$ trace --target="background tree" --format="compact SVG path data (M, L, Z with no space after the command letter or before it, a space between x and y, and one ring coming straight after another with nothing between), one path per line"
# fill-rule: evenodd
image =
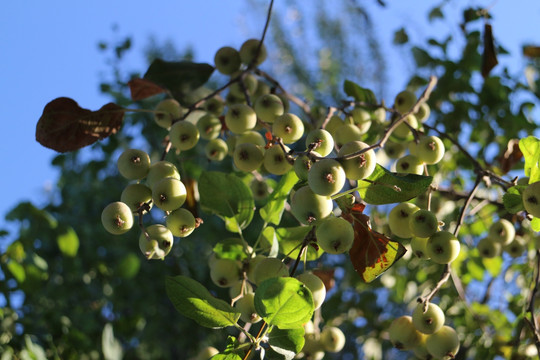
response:
M460 336L461 349L456 358L526 358L539 337L534 303L539 273L537 237L514 195L524 190L515 186L525 167L516 141L534 133L536 125L532 118L536 92L502 67L488 68L495 56L506 52L490 38L489 10L465 8L461 34L466 42L458 54L448 51L456 40L450 36L445 42L431 39L423 46L408 45L405 29L396 32L396 42L411 52L418 68L408 87L420 95L434 74L439 80L426 97L432 111L423 131L442 137L446 151L443 165L427 166L428 174L435 176L431 187L414 202L423 207L428 203L446 229L460 235L461 255L447 267L418 258L409 251L380 277L369 283L364 282L345 255L324 255L314 263L336 282L320 311L315 313L315 322L339 327L348 338L340 354L325 353L326 358L407 358L413 353L397 351L387 337L391 321L399 316L411 313L417 298L432 295ZM6 358L149 358L187 358L209 344L224 350L228 335L239 337L237 330L214 331L201 327L176 312L165 290L164 278L181 274L197 279L221 299L228 299L227 290L217 288L210 280L207 260L218 240L215 234L224 234L223 221L200 208L200 204L188 202L187 207L205 221L189 238L178 240L164 261L148 262L139 252L135 230L119 238L104 231L97 220L106 204L117 200L127 181L119 176L115 162L122 151L132 147L145 148L154 161L162 157L167 131L155 124L152 113L141 111L124 117L122 130L87 149L58 155L52 162L61 175L52 201L41 209L28 202L17 205L6 217L20 226L0 263L3 276L0 287L7 304L2 309L1 349ZM277 8L268 33L267 48L278 49L268 70L263 66L254 73L266 79L268 86L289 92L293 111L303 117L307 126L319 127L330 112L348 113L351 101L371 108L381 105L390 109L394 98L383 96L386 77L371 77L366 74L384 73L384 60L373 36L357 37L359 33L371 34L368 11L354 2L341 2L339 13L320 2L310 21L298 23L299 29L288 28ZM101 44L114 61L111 80L101 86L116 105L132 109L154 109L160 97L132 101L127 82L144 74L124 74L121 61L131 45L128 39L117 44ZM514 224L523 249L514 253L508 250L493 258L484 258L477 245L497 219L506 218ZM232 162L208 164L199 145L195 150L167 154L167 159L176 162L189 192L194 192L204 170L209 169L233 173ZM394 205L368 205L364 212L370 215L373 228L410 248L409 240L396 238L387 225L388 214ZM228 82L224 76L216 75L205 86L179 96L186 107ZM171 61L195 59L189 50L182 55L160 46L148 50L149 63L159 58ZM257 215L244 233L245 239L256 239L263 222ZM283 228L299 225L297 220L287 211L279 225ZM367 136L366 142L376 145L383 128ZM160 213L152 212L145 218L148 223L162 221ZM435 7L429 17L444 18L444 7ZM284 35L297 30L303 40L293 41ZM351 63L350 58L371 57L373 61ZM378 162L389 168L392 161L379 155ZM526 52L534 69L536 58L529 47ZM342 87L345 80L358 82L363 88L349 82L349 87ZM275 188L277 179L272 177L267 184ZM236 174L247 183L251 175ZM317 54L316 60L299 54ZM296 4L302 14L310 11ZM22 306L11 304L22 298ZM378 95L374 100L368 87ZM255 202L259 208L266 202Z

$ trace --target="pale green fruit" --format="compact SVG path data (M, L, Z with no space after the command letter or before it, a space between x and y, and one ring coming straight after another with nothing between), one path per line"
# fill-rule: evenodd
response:
M412 317L404 315L393 320L388 330L390 340L395 347L400 350L408 350L413 348L419 345L421 341L421 334L415 327L412 321Z
M364 109L359 107L355 107L355 108L351 110L350 115L354 124L357 126L360 131L361 134L365 134L369 129L371 126L372 121L371 119L371 115L368 111Z
M330 154L334 147L334 140L331 134L327 131L323 129L314 129L307 134L305 142L306 148L313 143L317 143L317 145L313 150L321 156L324 157Z
M224 287L224 288L233 286L240 278L240 268L237 261L230 259L216 259L209 264L210 270L210 276L213 283L220 287Z
M225 123L228 129L232 132L236 134L240 134L246 131L253 129L257 123L257 117L253 109L247 105L243 104L232 104L229 108L226 114L225 119Z
M352 225L344 219L339 217L330 216L322 220L316 228L317 244L326 252L332 254L340 254L350 250L353 244L355 234Z
M254 304L254 292L249 292L245 293L243 297L239 299L235 302L235 308L241 312L240 319L246 323L257 323L263 319L257 314Z
M219 72L226 75L230 75L239 70L241 63L239 52L235 49L231 47L226 46L219 49L216 53L214 57L214 61L215 67Z
M363 135L356 125L347 123L344 123L334 131L334 140L337 147L339 149L345 144L350 142L357 141L362 141Z
M304 337L305 341L302 350L304 356L303 358L311 360L322 360L325 354L323 345L320 340L320 336L316 334L312 333L306 333Z
M258 66L266 59L267 55L266 48L264 44L260 44L260 40L256 39L249 39L243 43L239 51L240 58L242 63L247 65L251 65L253 63L254 66Z
M229 105L242 104L247 105L247 101L244 95L240 96L237 96L230 92L228 92L225 100L227 105Z
M288 112L290 108L290 104L289 99L287 95L288 94L282 93L277 93L274 95L277 95L281 100L283 104L284 108L284 113Z
M410 244L412 252L419 258L424 260L428 260L429 256L427 255L426 250L427 242L428 238L413 237Z
M394 102L394 108L398 113L403 114L411 110L415 104L417 100L417 98L414 92L408 90L404 90L396 95Z
M270 94L271 90L272 90L270 86L264 80L258 79L257 85L257 89L255 93L253 94L253 98L255 101L256 102L259 98L260 97L267 94Z
M421 138L416 148L416 155L419 160L429 165L437 164L443 157L445 152L445 148L443 142L439 137L433 136L427 136Z
M257 264L255 268L253 273L254 279L255 284L259 285L265 280L270 278L281 277L289 277L289 271L287 267L280 259L276 258L266 258L260 260Z
M249 293L253 292L253 288L248 281L241 280L236 281L230 288L229 286L229 295L231 299L235 299L236 298L242 294L242 286L243 288L243 293Z
M441 264L447 264L451 262L456 259L459 254L460 248L460 243L458 239L451 233L447 231L438 231L429 238L427 243L426 250L427 255L435 262Z
M257 78L253 75L248 73L243 75L239 81L232 84L229 88L229 93L237 97L245 97L244 89L248 96L253 96L257 89L258 83ZM236 73L230 76L232 78L236 76ZM243 85L239 84L241 80Z
M228 152L228 147L226 142L219 138L211 139L205 146L205 152L206 156L209 160L216 161L221 161L227 156Z
M196 226L196 220L192 213L188 210L183 208L178 208L169 214L166 219L166 225L170 230L174 236L181 237L186 237L191 234L194 230Z
M343 166L347 178L354 180L360 180L369 177L373 172L376 166L376 156L374 151L371 149L351 159L344 160L340 160ZM352 154L369 147L366 143L359 141L353 141L343 145L338 152L338 157Z
M428 104L424 102L425 103L422 103L418 110L415 114L415 116L419 122L424 122L429 118L430 112L430 108Z
M235 146L246 143L251 143L257 145L261 147L265 147L266 145L266 141L264 137L258 132L253 130L250 130L236 136Z
M222 126L220 119L216 116L208 113L199 118L196 125L201 138L208 140L217 138L219 136Z
M296 174L300 180L307 180L308 178L308 174L310 169L313 164L313 161L306 155L299 155L295 160L293 166L294 170ZM315 156L314 152L310 155Z
M386 120L386 110L382 107L380 107L371 112L371 117L372 121L373 121L380 124L384 123Z
M106 231L112 234L117 235L124 234L132 228L134 221L133 215L131 210L129 206L121 201L111 203L104 208L102 212L101 217L102 224Z
M453 359L459 350L460 344L458 336L455 330L449 326L444 325L440 330L435 333L428 336L426 340L426 347L429 353L436 359Z
M522 194L523 204L526 211L530 214L535 217L540 217L540 181L537 181L528 185L525 189Z
M233 161L235 165L239 170L247 172L251 172L257 169L262 165L264 158L264 154L262 148L254 144L250 143L245 143L236 146L233 155Z
M141 150L135 149L128 149L123 152L119 157L117 161L117 166L120 173L123 177L129 180L135 180L142 179L148 174L150 167L150 160L149 155L145 152Z
M267 258L267 256L261 255L259 254L254 257L249 259L247 267L246 274L248 279L251 283L255 283L255 270L258 264L263 260Z
M397 159L401 157L405 154L406 146L401 142L387 141L383 148L388 157L393 159Z
M151 188L152 188L154 184L165 178L171 177L180 180L180 175L176 167L173 163L166 161L160 161L151 165L148 174L146 178L146 185Z
M255 178L251 181L250 186L254 199L254 200L259 201L266 199L267 197L270 193L270 188L265 180L259 180Z
M445 321L445 317L444 313L441 308L437 305L433 303L428 303L426 308L424 312L424 304L420 303L416 307L412 315L412 319L413 323L417 330L425 334L432 334L439 330L443 326Z
M165 99L158 103L155 108L154 119L157 124L161 127L167 129L171 127L173 121L181 118L183 112L181 107L179 103L174 99Z
M335 135L335 131L341 126L344 124L344 120L339 116L335 115L332 115L329 120L326 124L324 128L333 136Z
M336 353L342 350L344 346L346 341L344 333L340 329L336 327L331 326L327 326L322 329L320 336L320 340L323 346L324 350L329 352Z
M340 163L334 159L324 158L314 163L308 173L308 184L313 191L315 193L319 195L330 196L339 192L344 186L346 178L345 171Z
M200 136L199 132L197 128L193 123L186 121L178 121L172 125L169 132L169 136L172 146L179 150L183 151L192 149L198 142Z
M415 116L411 114L406 117L406 119L397 126L392 133L392 137L397 141L404 141L412 139L412 133L410 127L417 129L418 127L418 122Z
M397 173L407 173L421 175L424 171L424 167L422 162L415 156L410 154L402 157L397 160L395 165Z
M413 348L412 349L415 355L418 359L431 360L432 358L430 354L428 353L426 345L426 340L428 335L422 333L418 333L421 335L419 344Z
M147 259L163 259L171 250L173 245L174 239L173 235L168 228L160 224L156 224L145 227L149 237L148 239L143 232L139 237L139 246L141 251Z
M289 161L283 149L278 145L274 145L267 149L264 154L264 161L263 159L264 168L270 173L276 175L282 175L288 172L294 166ZM286 146L285 151L289 150Z
M333 207L332 199L328 196L322 196L314 193L309 186L303 186L295 192L291 202L291 211L297 220L303 224L308 225L314 221L323 219L331 214Z
M503 247L504 251L508 253L511 257L516 258L522 256L527 247L526 246L526 245L521 239L515 238L511 243L506 245Z
M291 144L297 141L303 136L304 132L304 126L300 118L294 114L290 113L285 113L277 117L272 125L272 131L273 135L282 139L285 144Z
M209 346L200 350L197 356L194 360L210 360L210 358L217 354L219 354L219 350L211 346Z
M136 183L134 184L130 184L125 187L121 194L120 201L128 205L134 215L138 215L137 211L143 204L148 203L148 210L152 208L153 204L150 200L152 200L152 193L150 188L145 185ZM143 211L143 214L147 212L148 211Z
M314 310L318 309L324 301L326 296L326 289L324 284L322 280L316 275L310 272L305 272L295 277L304 284L311 291L313 299L314 305Z
M152 188L152 200L156 206L165 211L172 211L181 207L186 199L187 193L184 184L178 179L169 177L171 178L165 178L156 183Z
M515 236L515 228L513 224L509 221L505 219L499 219L498 221L493 223L490 227L488 232L489 236L495 241L500 243L504 245L511 243Z
M211 115L217 116L221 115L224 109L225 105L223 99L219 96L215 96L205 101L203 106L206 111Z
M273 123L278 116L281 116L284 112L284 108L283 104L281 100L277 95L273 94L264 94L257 99L255 103L254 108L256 114L259 119L267 123Z
M410 217L409 222L409 226L411 231L414 236L423 238L427 238L434 234L438 229L438 221L436 216L431 210L422 209L413 213Z
M403 238L409 238L413 236L409 226L410 218L416 211L420 210L418 206L410 203L401 203L392 208L389 214L388 224L392 233L397 236Z
M501 243L495 241L491 238L489 237L485 237L480 240L477 245L477 248L479 252L480 256L487 258L493 258L500 255L502 248L502 247Z

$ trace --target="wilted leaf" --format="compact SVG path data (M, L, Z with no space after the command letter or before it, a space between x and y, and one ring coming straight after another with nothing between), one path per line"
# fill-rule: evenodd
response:
M524 55L531 58L539 58L540 56L540 46L527 45L523 47L523 55Z
M504 153L499 156L498 159L501 169L504 174L508 172L523 158L523 154L519 148L519 139L511 139L508 143Z
M484 27L484 48L482 58L482 69L481 73L484 78L488 77L491 71L498 63L497 56L495 48L493 35L492 31L492 27L490 24L486 23Z
M312 273L319 277L323 282L325 286L327 292L331 290L335 285L335 279L334 272L335 274L335 269L316 269L312 271Z
M60 152L64 152L73 151L92 144L98 140L105 138L117 132L121 127L124 115L124 109L113 103L108 103L98 110L94 111L82 108L72 99L64 97L60 97L48 103L45 107L36 127L36 140L44 146Z
M136 78L129 81L128 85L130 89L131 97L134 101L142 100L155 95L166 92L166 90L154 83L148 80L140 78Z
M352 224L355 232L355 237L353 245L349 253L353 266L365 282L369 283L383 273L406 253L406 248L401 244L391 240L384 235L372 230L370 226L370 221L369 216L354 208L349 213L345 213L341 216Z

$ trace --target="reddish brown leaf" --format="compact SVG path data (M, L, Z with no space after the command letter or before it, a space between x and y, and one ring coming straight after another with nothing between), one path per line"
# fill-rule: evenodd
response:
M490 24L486 23L484 29L484 48L482 60L482 75L485 79L494 67L498 64L497 56L495 48L493 35L492 28Z
M128 84L131 94L131 98L135 101L142 100L155 95L166 92L166 90L154 83L148 80L139 78L136 78L129 81Z
M335 276L334 278L335 269L317 269L312 271L314 275L318 276L323 282L327 291L331 290L335 285Z
M540 46L539 46L528 45L523 47L523 55L524 55L531 58L539 58L540 56Z
M98 110L94 111L82 108L74 100L64 97L60 97L49 102L45 107L36 127L36 140L44 146L60 152L66 152L73 151L92 144L97 141L117 132L121 126L124 114L124 109L113 103L108 103Z
M508 173L514 166L520 162L523 157L523 153L521 151L519 147L519 139L511 139L508 143L506 148L504 152L497 158L500 163L500 168L504 174Z
M386 236L371 229L369 216L362 213L363 208L359 207L357 208L353 207L351 211L341 216L352 224L355 232L355 239L352 247L349 253L352 264L364 281L368 283L372 281L384 272L405 254L406 250L402 244L391 240Z

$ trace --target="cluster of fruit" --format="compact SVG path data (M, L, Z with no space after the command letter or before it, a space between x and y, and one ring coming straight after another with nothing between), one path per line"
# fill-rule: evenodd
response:
M456 332L452 327L445 325L445 315L442 309L437 305L430 302L424 301L418 303L411 316L407 315L394 319L389 328L389 334L390 340L397 349L413 351L418 358L425 359L431 357L435 359L453 359L459 350L460 344L458 336Z
M477 244L477 248L481 256L487 258L492 258L500 255L504 251L514 258L522 255L526 248L525 244L522 239L516 236L516 231L514 225L508 220L503 218L493 223L489 228L487 236L483 237Z
M143 231L139 238L139 246L141 251L147 259L163 259L171 250L174 240L174 236L183 237L190 235L198 224L197 220L191 212L181 207L186 199L186 188L180 179L180 175L175 165L167 161L159 161L151 164L149 156L146 152L136 149L127 149L118 157L117 166L120 173L125 179L137 181L127 185L122 192L120 200L107 205L102 212L101 218L104 228L112 234L118 235L129 231L133 226L135 217L140 217L151 210L154 204L166 213L166 226L159 224L154 224L146 227L142 227L142 219L139 220Z

